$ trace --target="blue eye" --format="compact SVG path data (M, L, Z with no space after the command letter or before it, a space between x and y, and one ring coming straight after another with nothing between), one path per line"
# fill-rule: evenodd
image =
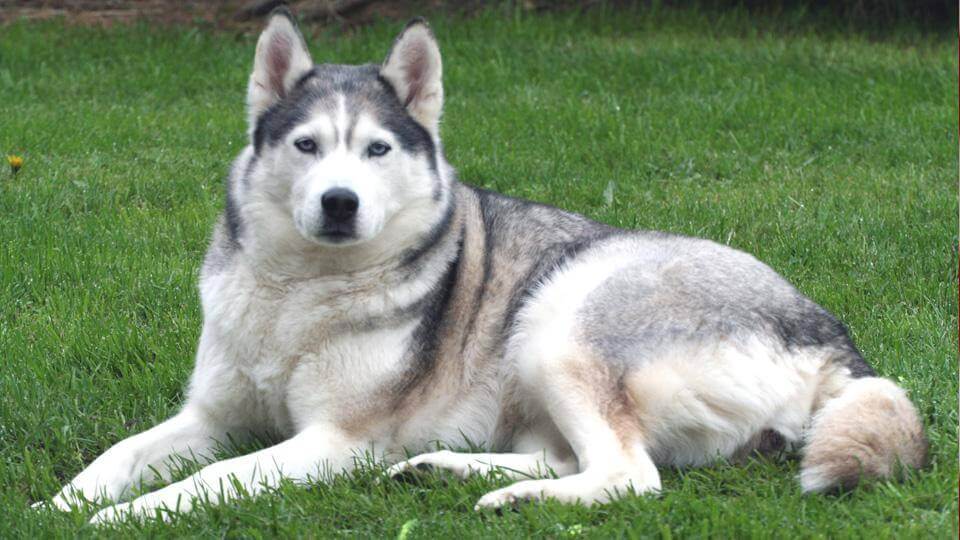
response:
M384 155L391 150L390 146L384 142L380 141L375 141L368 146L367 152L370 157L379 157Z
M315 153L317 149L317 143L312 139L304 137L304 138L297 139L294 143L294 146L300 151L304 153Z

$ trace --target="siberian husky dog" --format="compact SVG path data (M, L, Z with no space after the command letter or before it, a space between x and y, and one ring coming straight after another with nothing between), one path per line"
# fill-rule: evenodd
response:
M479 499L478 510L546 498L594 505L628 493L656 493L662 487L657 467L697 466L791 443L804 447L799 482L805 493L853 486L861 476L887 477L925 462L927 444L918 413L901 388L874 373L858 352L841 323L753 256L712 242L664 233L620 230L544 205L515 199L461 184L443 157L439 128L443 98L441 59L436 40L424 20L413 20L400 34L382 65L315 65L290 13L274 12L258 42L247 94L250 143L235 161L229 176L225 211L215 230L199 279L204 322L186 402L177 416L109 448L48 503L65 510L81 499L102 503L124 500L144 479L170 481L178 456L209 461L218 444L265 434L280 443L241 457L210 463L188 478L99 511L94 522L188 510L200 500L214 504L269 489L285 478L298 482L322 480L354 468L365 455L387 464L390 476L404 476L428 468L448 470L461 477L497 470L514 482ZM449 448L481 447L490 453L437 452L439 442Z

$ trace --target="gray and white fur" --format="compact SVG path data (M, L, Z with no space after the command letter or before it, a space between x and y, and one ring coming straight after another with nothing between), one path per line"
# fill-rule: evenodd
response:
M457 181L442 152L439 129L443 98L441 58L436 40L424 20L414 20L402 32L382 65L315 65L288 11L274 12L258 43L248 91L250 143L232 166L224 215L216 226L199 281L205 321L185 405L178 415L109 449L55 495L51 504L66 510L80 497L100 503L122 501L142 480L168 480L177 455L209 460L218 443L266 434L283 442L248 455L208 464L189 478L99 511L93 522L154 515L158 509L188 511L199 496L213 503L276 486L282 477L301 482L351 470L360 454L391 464L389 475L406 475L425 467L448 469L461 476L499 469L518 481L481 497L478 509L548 498L585 504L602 503L627 492L654 493L661 489L658 466L695 466L789 444L805 447L799 482L805 492L854 486L862 476L885 477L925 462L927 445L918 413L899 386L876 376L858 352L841 323L752 256L709 241L656 232L619 230L561 210L470 187ZM450 447L481 444L489 453L425 452L439 441Z

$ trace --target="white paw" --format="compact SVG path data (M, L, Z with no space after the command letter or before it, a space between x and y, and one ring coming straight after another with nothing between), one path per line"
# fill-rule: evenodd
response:
M106 452L89 465L58 493L50 502L55 507L64 511L68 511L86 501L93 503L118 500L123 497L134 483L133 472L136 462L136 457L118 445Z
M80 503L77 499L65 496L65 490L54 497L46 504L44 506L52 507L54 509L66 512L70 511Z
M471 473L480 472L481 466L478 462L474 468L465 460L459 458L458 454L447 450L423 454L398 463L390 467L387 471L387 475L391 478L396 478L436 468L449 471L461 478L467 478Z
M84 499L73 490L70 486L66 486L56 495L52 499L44 501L39 501L32 504L31 508L38 511L49 510L69 512L85 503Z
M417 469L414 461L415 457L410 459L399 462L389 467L386 471L386 475L390 478L397 478L409 473L414 473Z
M555 480L538 481L536 480L518 482L509 486L488 493L479 499L474 509L477 511L493 509L497 509L514 506L521 502L539 500L549 497L545 492L546 482L551 482Z

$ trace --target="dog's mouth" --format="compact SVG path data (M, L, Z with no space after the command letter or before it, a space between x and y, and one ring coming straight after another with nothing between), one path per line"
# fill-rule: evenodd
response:
M327 241L334 243L339 243L348 241L354 238L354 235L349 233L337 231L331 232L325 232L321 234L321 238Z
M318 236L323 241L328 243L339 244L349 242L356 239L356 234L352 223L330 223L324 225Z

